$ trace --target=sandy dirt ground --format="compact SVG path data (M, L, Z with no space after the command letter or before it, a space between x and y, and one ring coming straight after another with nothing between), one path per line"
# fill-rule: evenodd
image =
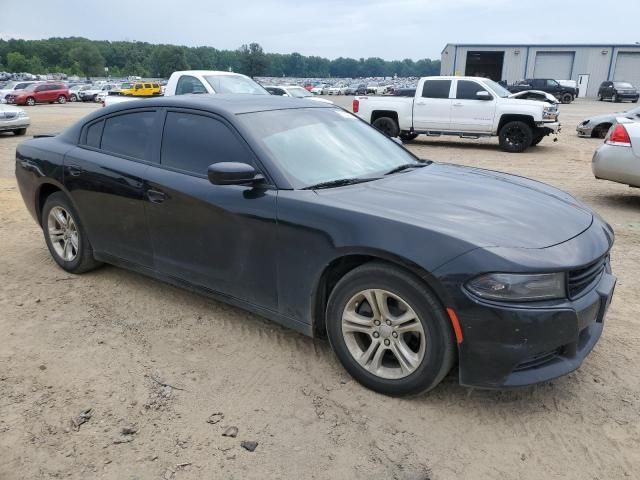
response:
M553 382L514 391L482 391L458 387L454 372L432 393L411 399L391 399L364 389L345 373L325 341L306 338L246 312L114 267L106 267L81 276L69 275L56 266L48 254L41 231L25 210L13 173L17 136L0 134L0 479L97 478L120 479L524 479L610 480L640 477L640 285L640 190L593 179L590 169L591 154L601 140L576 138L574 127L584 116L632 106L580 100L560 107L564 130L555 144L549 138L522 155L501 153L496 140L418 139L408 147L424 158L484 167L532 177L565 189L597 210L614 226L617 236L612 263L619 280L602 339L579 370ZM98 106L71 104L28 108L33 123L29 135L59 131ZM243 440L259 442L253 453L241 447ZM222 435L230 426L238 427L237 438ZM340 97L337 102L350 106L350 98Z

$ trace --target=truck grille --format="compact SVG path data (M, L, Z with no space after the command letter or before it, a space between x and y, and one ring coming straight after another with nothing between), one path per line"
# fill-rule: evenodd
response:
M570 298L574 298L585 292L593 283L599 279L605 268L608 257L608 255L580 269L569 272L567 282L568 293Z

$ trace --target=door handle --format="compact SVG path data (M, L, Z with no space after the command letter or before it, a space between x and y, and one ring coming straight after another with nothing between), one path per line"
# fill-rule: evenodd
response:
M146 195L147 193L147 198L153 203L163 203L166 198L166 194L160 191L149 189L151 190L147 190Z
M458 107L464 106L464 104L460 103L454 103L453 106Z
M80 167L77 165L68 165L67 168L69 175L75 177L81 175L82 171L81 167Z
M416 102L417 105L424 105L427 103L425 102Z

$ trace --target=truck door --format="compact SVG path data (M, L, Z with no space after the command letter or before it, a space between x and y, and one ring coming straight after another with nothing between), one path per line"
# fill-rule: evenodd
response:
M451 130L463 132L491 133L492 129L496 106L496 98L478 82L471 80L456 80L456 87L455 98L452 103L451 116Z
M421 91L417 92L414 99L413 118L414 129L421 131L445 131L450 129L450 121L452 100L450 96L453 80L443 79L425 80Z

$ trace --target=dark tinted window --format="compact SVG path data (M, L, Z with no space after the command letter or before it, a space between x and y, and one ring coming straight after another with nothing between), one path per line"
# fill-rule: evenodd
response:
M253 163L247 150L235 134L230 129L227 125L213 118L195 114L173 112L169 112L166 119L162 144L161 161L162 165L201 175L207 175L207 167L211 164L221 162L236 162Z
M104 120L90 125L87 129L85 144L88 146L98 148L100 147L100 141L104 124Z
M139 159L149 159L148 151L152 140L152 129L155 117L155 112L136 112L108 118L105 122L101 145L101 149L109 152L128 156Z
M476 92L487 91L479 84L475 82L466 80L458 80L457 85L456 99L466 99L477 100L477 99Z
M451 80L429 80L424 82L422 97L429 98L448 98L451 84Z
M176 89L176 95L179 95L195 93L207 93L207 92L203 84L196 78L188 75L184 75L179 78Z

